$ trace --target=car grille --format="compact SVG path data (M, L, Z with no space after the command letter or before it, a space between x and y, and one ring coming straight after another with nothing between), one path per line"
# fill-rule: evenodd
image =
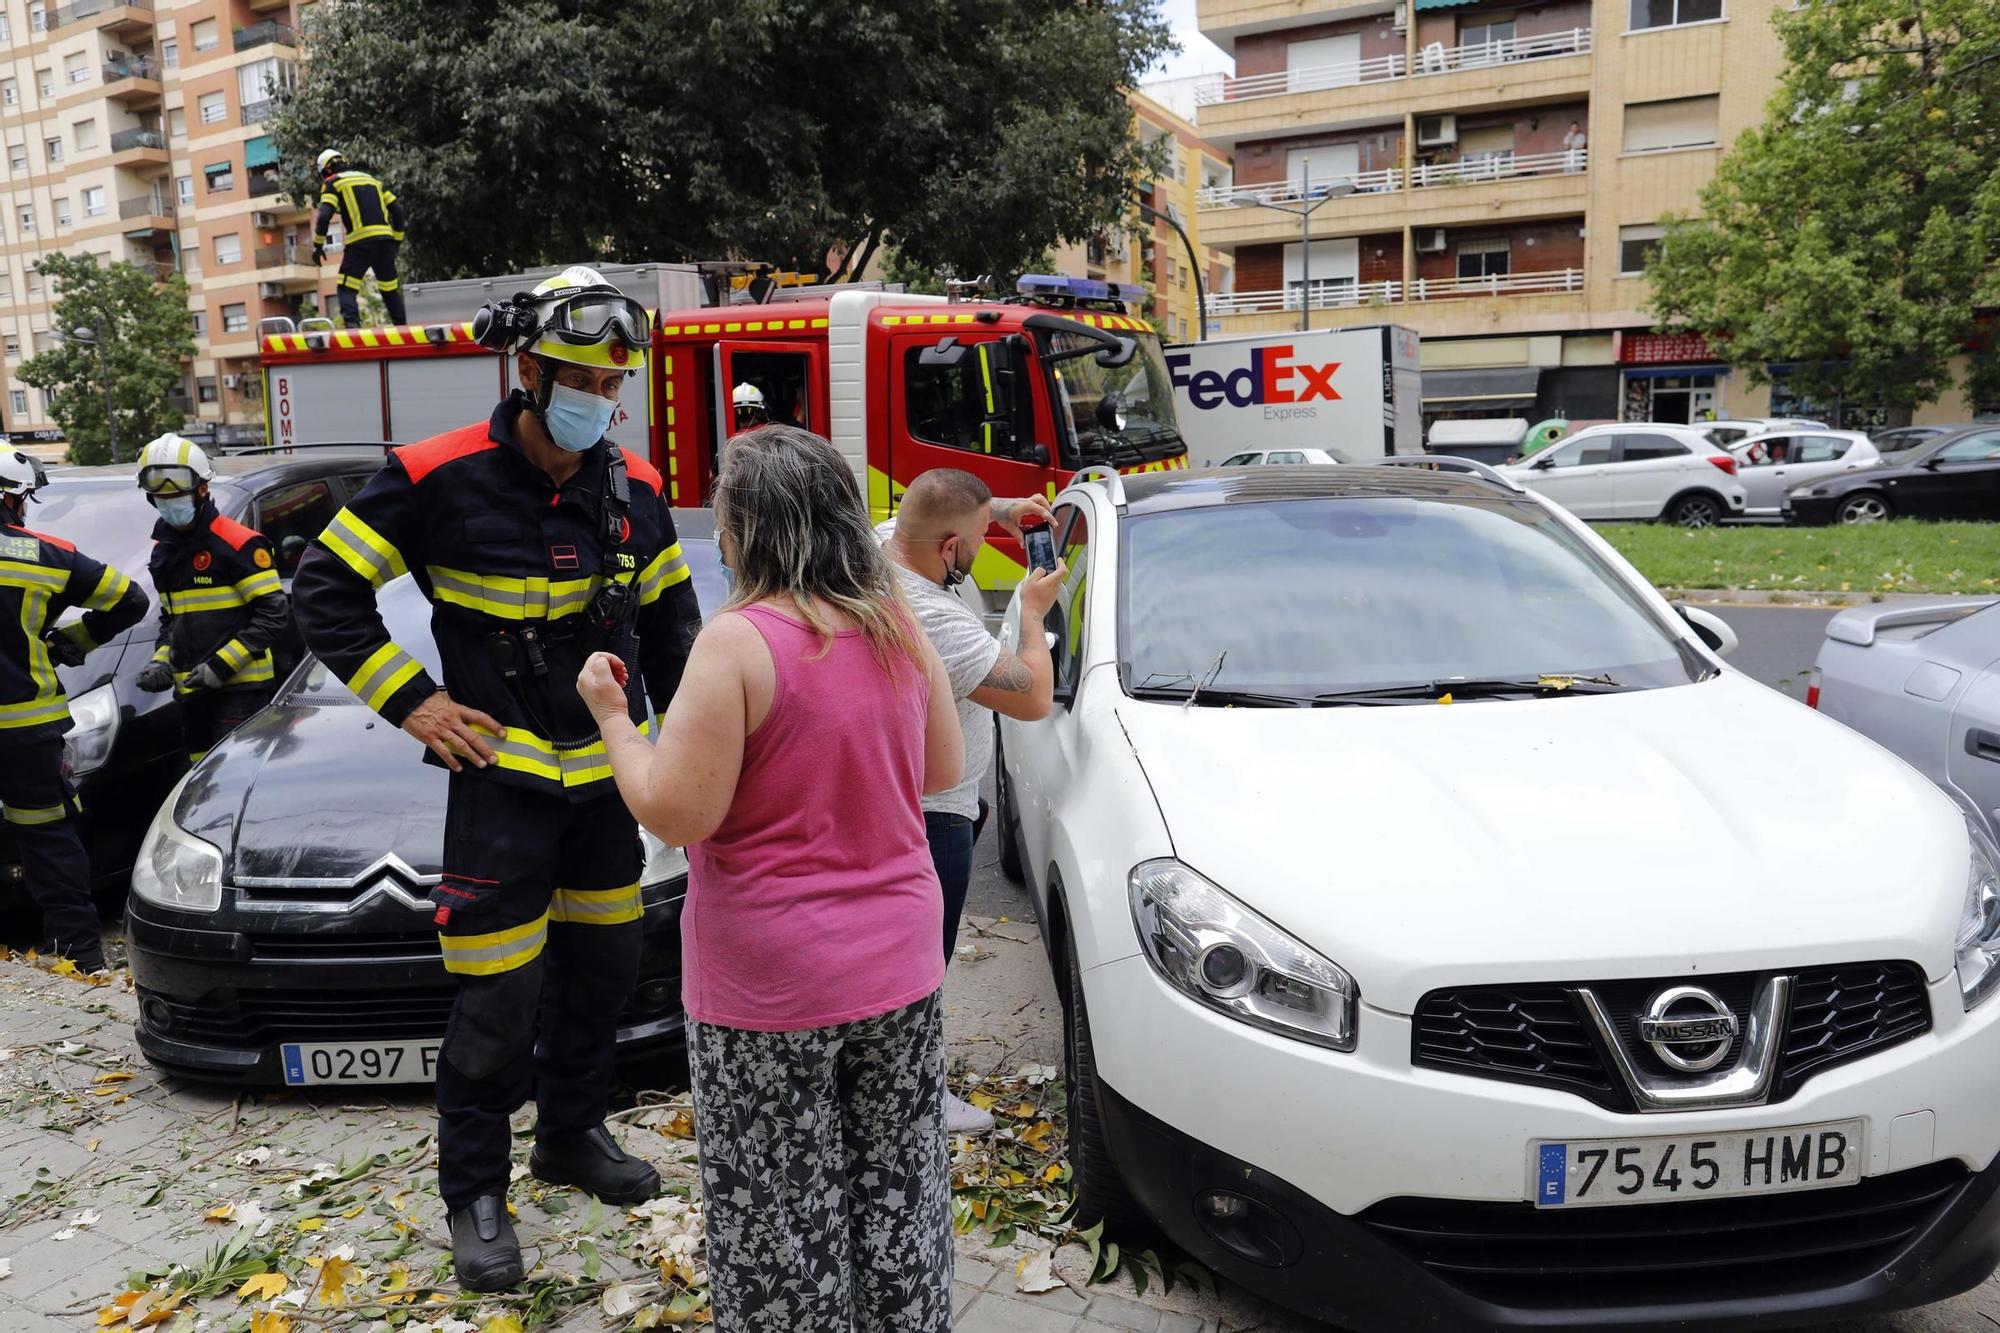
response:
M149 1026L176 1040L232 1048L259 1047L280 1041L362 1041L442 1038L456 988L447 980L433 987L326 989L249 989L215 991L192 1001L142 989L139 996L145 1012L163 1014L168 1022L149 1021Z
M1538 1210L1529 1204L1392 1199L1368 1209L1358 1219L1378 1236L1452 1286L1476 1298L1516 1308L1688 1303L1757 1297L1824 1287L1860 1279L1892 1258L1945 1209L1971 1178L1961 1164L1946 1162L1866 1179L1855 1186L1767 1196L1571 1210Z
M1420 1001L1413 1023L1412 1058L1415 1065L1571 1091L1613 1111L1637 1110L1577 993L1577 984L1460 987L1431 992ZM1805 969L1795 973L1771 1100L1788 1098L1814 1074L1916 1036L1930 1028L1927 989L1922 970L1906 962L1876 962ZM1654 992L1686 978L1586 983L1606 1007L1626 1052L1645 1073L1671 1075L1636 1033L1637 1016ZM1700 979L1745 1022L1761 975L1742 973ZM1733 1049L1721 1067L1729 1068L1738 1053Z
M436 961L442 971L442 956L436 935L326 933L317 934L252 936L252 961L329 961L352 962L382 961L401 962Z

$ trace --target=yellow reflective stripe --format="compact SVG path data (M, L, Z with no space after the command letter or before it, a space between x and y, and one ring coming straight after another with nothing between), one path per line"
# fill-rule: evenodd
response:
M0 730L28 727L64 720L70 716L66 698L60 696L53 699L38 699L14 704L0 704Z
M125 595L130 586L130 580L120 572L107 566L95 589L81 603L90 610L110 611Z
M490 576L439 566L425 567L436 600L498 618L513 620L559 619L586 610L604 582L599 576L568 580Z
M254 658L249 665L231 676L224 682L226 686L256 684L275 680L275 665L272 656L268 651Z
M532 921L498 931L474 935L439 935L445 970L462 975L492 975L516 969L534 960L541 953L546 941L549 916L545 913Z
M36 687L36 698L44 700L62 698L64 694L41 634L48 620L48 610L51 594L45 588L32 588L21 592L20 623L27 650L29 674Z
M67 570L21 561L0 559L0 586L30 589L45 589L52 592L60 592L66 588L69 576Z
M345 683L372 710L379 712L395 693L423 670L421 663L390 641L377 649Z
M612 925L638 920L643 914L639 883L635 882L629 885L605 890L579 890L559 888L554 891L548 916L550 921L600 925Z
M184 590L170 591L166 594L169 611L175 614L190 614L238 608L245 605L245 600L235 587L226 585L218 587L207 587Z
M408 567L398 550L349 508L344 510L320 533L319 542L375 587L408 572Z
M508 725L504 738L495 738L483 729L475 728L488 738L495 755L494 763L500 768L533 776L568 789L611 779L612 771L602 739L576 749L557 750L549 741L521 727Z
M642 605L656 601L666 589L687 580L691 575L680 545L678 541L664 550L642 571L639 581L639 599Z
M56 632L66 638L78 649L87 654L99 646L80 620L60 628Z
M252 655L251 648L240 639L232 639L216 650L215 656L227 672L232 673L239 671L247 664Z
M63 804L49 807L23 807L7 806L4 811L4 823L23 826L35 826L58 822L66 817L67 809Z
M246 603L261 597L282 592L282 583L279 574L273 569L264 569L256 572L232 585Z

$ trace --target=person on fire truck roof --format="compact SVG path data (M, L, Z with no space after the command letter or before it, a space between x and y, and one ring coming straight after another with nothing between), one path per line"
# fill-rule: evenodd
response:
M388 315L398 325L406 323L406 312L397 271L397 260L406 225L404 209L392 191L373 175L353 168L337 149L326 149L318 155L318 168L323 187L315 220L312 257L315 265L321 264L330 235L330 222L337 212L342 220L345 239L339 270L337 298L345 328L360 328L359 297L371 268Z
M638 826L618 795L596 721L574 685L585 659L603 649L633 667L628 693L635 723L663 713L678 686L701 617L658 474L646 460L605 440L627 378L645 367L648 313L589 268L576 266L478 314L473 327L481 344L515 356L520 384L486 420L400 449L307 551L294 581L305 642L364 702L429 747L424 760L450 769L441 881L431 894L444 962L460 985L438 1064L439 1174L459 1283L474 1291L504 1290L522 1280L522 1255L507 1215L511 1115L535 1092L540 1113L528 1169L549 1183L577 1184L608 1203L637 1205L660 1188L653 1168L624 1154L604 1126L617 1017L636 981L642 939ZM374 597L384 582L408 572L431 601L443 686L389 636ZM536 1042L537 1012L556 1025ZM552 956L544 1004L544 946Z

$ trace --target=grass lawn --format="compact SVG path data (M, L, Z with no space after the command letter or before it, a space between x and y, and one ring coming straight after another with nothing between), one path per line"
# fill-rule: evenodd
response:
M1828 591L1863 596L1879 593L1992 593L2000 590L2000 523L1924 523L1904 520L1877 524L1815 528L1735 527L1689 530L1651 523L1607 523L1593 526L1656 586L1678 588L1735 588L1762 591Z

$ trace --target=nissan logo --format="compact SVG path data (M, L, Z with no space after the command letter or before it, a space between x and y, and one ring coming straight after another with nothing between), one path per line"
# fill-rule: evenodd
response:
M1740 1027L1733 1011L1710 990L1692 985L1668 988L1654 996L1638 1019L1638 1033L1664 1063L1677 1070L1693 1073L1705 1072L1718 1066L1730 1052Z

